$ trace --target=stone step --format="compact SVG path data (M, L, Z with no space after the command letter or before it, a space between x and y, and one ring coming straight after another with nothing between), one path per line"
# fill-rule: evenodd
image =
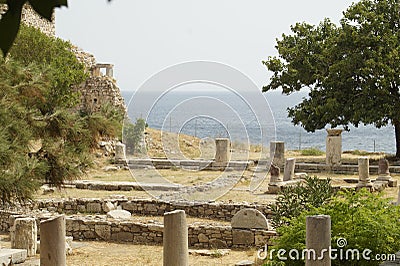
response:
M21 249L0 249L0 265L6 265L4 266L12 265L24 262L26 260L27 256L27 250Z

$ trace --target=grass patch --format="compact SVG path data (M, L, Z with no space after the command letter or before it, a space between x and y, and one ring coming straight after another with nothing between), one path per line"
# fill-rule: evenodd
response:
M303 156L320 156L324 154L325 153L321 150L315 147L311 147L311 148L304 149L300 151L300 154Z

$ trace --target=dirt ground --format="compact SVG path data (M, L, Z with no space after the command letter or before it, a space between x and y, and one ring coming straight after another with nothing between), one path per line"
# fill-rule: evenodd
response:
M111 265L120 266L130 265L135 266L157 266L162 265L163 253L163 246L138 245L102 242L86 241L74 242L74 246L72 254L67 256L67 266L107 266ZM258 261L258 265L261 265L261 261L257 259L257 250L255 248L247 250L230 250L229 254L221 256L218 250L212 250L213 256L189 255L189 265L209 266L216 265L234 265L238 262L244 260ZM34 266L39 265L40 254L30 258L20 266ZM0 244L2 248L10 248L10 240L8 234L0 234Z

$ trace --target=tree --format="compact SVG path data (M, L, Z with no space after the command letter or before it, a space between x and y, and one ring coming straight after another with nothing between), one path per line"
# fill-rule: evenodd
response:
M300 124L309 132L324 128L328 124L332 127L343 126L347 131L349 123L357 127L361 124L371 124L379 128L390 124L394 125L396 138L396 157L400 157L400 23L400 9L398 0L363 0L350 6L344 13L339 26L326 19L316 26L305 23L298 23L291 27L292 35L282 35L282 39L277 40L278 57L270 57L263 63L273 74L268 85L263 87L263 92L280 88L288 95L304 88L309 88L309 97L294 107L288 109L288 115L296 125Z
M26 4L30 4L35 11L42 17L50 21L51 21L54 9L57 7L68 6L67 0L5 0L0 0L0 4L7 4L8 7L6 13L1 17L0 22L0 32L2 33L0 36L0 48L2 51L5 58L14 41L18 33L21 21L22 8ZM108 0L109 3L112 0Z
M138 119L137 119L135 124L134 124L128 120L126 122L124 126L123 133L123 140L126 145L127 149L133 154L140 151L139 148L139 144L142 139L143 139L144 133L146 126L145 120L141 118L140 118Z
M318 214L330 215L331 221L332 249L338 249L331 254L337 258L332 261L332 265L380 265L382 261L383 257L376 257L377 260L374 259L376 254L395 254L400 248L400 206L395 205L381 194L371 193L365 189L357 192L351 191L341 192L329 201L316 208L303 212L299 215L292 218L289 224L277 228L278 237L274 246L270 248L275 250L284 249L288 258L285 265L304 265L304 260L292 259L288 256L290 250L295 249L301 252L306 248L305 237L306 239L306 217L310 215L320 215ZM347 251L357 249L360 253L360 259L351 259L351 254L346 258ZM366 248L373 252L367 254L371 259L369 260L361 255ZM338 243L346 243L339 247ZM340 256L340 248L344 252ZM280 261L276 257L273 259Z
M101 112L94 114L89 114L77 110L76 106L79 102L79 97L71 86L83 82L87 76L83 65L71 51L71 43L49 37L38 30L31 27L22 26L21 31L7 59L0 60L0 122L0 179L0 199L2 204L12 204L16 201L23 202L30 199L38 187L46 181L52 185L59 186L66 180L80 177L90 167L92 160L90 151L94 148L99 137L106 137L113 138L120 135L122 121L124 113L105 106Z

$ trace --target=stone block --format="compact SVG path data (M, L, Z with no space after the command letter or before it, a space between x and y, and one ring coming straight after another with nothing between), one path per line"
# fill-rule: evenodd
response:
M208 243L209 241L209 239L205 234L201 233L198 235L198 239L200 243Z
M25 261L27 257L27 250L25 249L0 249L0 265L5 265L5 266L17 264L25 262Z
M15 249L27 249L27 256L33 256L36 254L37 244L37 226L35 218L17 218L14 222L13 229L11 235L11 247Z
M95 225L95 232L100 239L105 240L110 240L111 236L111 227L108 225Z
M108 211L107 216L108 218L119 219L130 219L131 217L131 213L129 211L123 210L113 210L109 212Z
M235 245L253 245L255 240L254 238L254 234L252 231L248 230L244 230L232 229L233 243Z
M133 241L133 234L129 232L115 232L117 233L112 233L111 238L111 240L118 241L129 242Z
M87 212L92 213L100 213L102 212L102 208L100 203L94 202L89 202L91 203L87 203L86 210Z
M269 228L268 222L265 216L259 211L255 209L247 208L245 208L236 213L233 217L231 223L232 228L251 229L263 229L268 230Z

